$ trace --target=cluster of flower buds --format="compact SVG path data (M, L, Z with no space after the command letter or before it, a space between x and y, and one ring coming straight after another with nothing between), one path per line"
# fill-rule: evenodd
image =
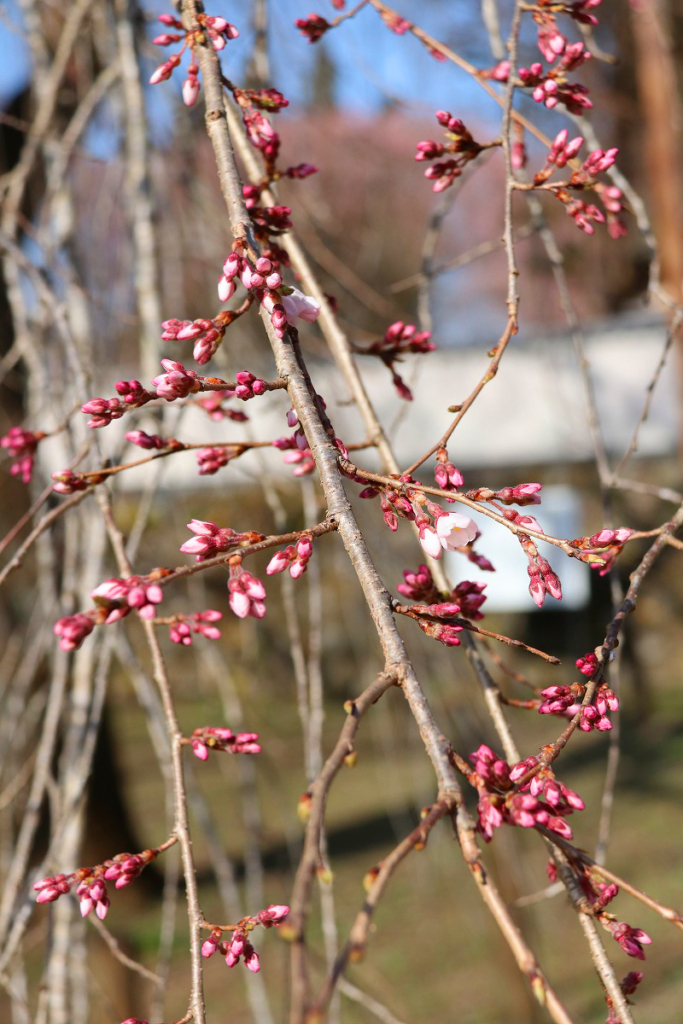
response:
M470 581L461 581L453 590L448 600L444 602L437 589L430 571L426 565L421 564L416 572L403 571L404 583L398 584L397 591L414 602L429 605L429 614L446 617L448 608L458 608L451 614L460 614L469 619L474 621L483 619L483 614L479 610L486 600L486 595L482 594L487 585Z
M541 797L554 809L556 814L568 814L575 810L585 810L585 803L578 795L556 779L551 768L543 767L533 775L529 781L518 788L520 792L529 792L532 796ZM515 765L510 771L509 777L511 782L515 783L522 779L530 770L536 769L539 763L539 759L532 755Z
M298 427L292 436L276 438L272 443L273 447L283 452L283 461L294 467L293 475L299 477L311 474L315 469L315 464L308 441L302 428ZM288 425L293 426L299 423L294 410L290 410L287 415Z
M615 560L621 552L625 543L629 541L635 532L631 529L623 527L616 529L610 529L606 528L591 536L576 539L569 542L571 546L581 552L581 560L587 562L592 569L598 569L601 576L607 574L613 566Z
M320 303L295 288L285 287L280 295L275 291L282 286L282 278L275 261L268 256L260 256L253 265L236 247L228 255L223 266L223 273L218 283L218 294L221 301L226 301L234 295L237 277L248 291L252 289L270 316L273 328L278 337L283 337L287 324L295 326L298 318L313 323L319 317ZM251 209L252 218L261 236L267 236L271 233L287 230L292 225L287 216L291 211L286 207L255 207Z
M60 875L46 877L40 880L33 885L33 889L38 892L36 899L36 903L41 903L52 902L70 891L72 883L71 879L61 873Z
M106 882L113 882L117 890L131 884L141 873L146 866L158 856L160 849L148 849L139 854L120 853L113 858L93 867L82 867L67 875L61 874L40 879L32 887L37 892L36 903L44 903L53 902L63 895L69 893L74 885L80 901L80 910L83 917L88 916L94 908L97 917L102 921L106 917L110 906Z
M90 473L87 477L83 474L77 473L69 469L65 469L51 473L51 477L55 482L53 485L53 491L59 494L65 495L69 495L79 491L86 490L89 484L94 484L101 483L105 478L104 476Z
M386 488L381 498L380 504L385 524L392 532L397 532L399 518L415 521L415 512L411 503L408 499L391 488ZM366 488L361 492L360 497L374 497L367 492L371 489Z
M591 235L595 233L594 223L601 224L605 222L605 217L602 211L596 205L574 197L564 189L559 188L554 191L554 195L564 204L567 215L573 219L577 227L586 234Z
M187 524L187 528L195 535L180 547L181 552L194 555L197 562L210 558L237 546L242 543L257 539L262 539L260 534L240 534L229 528L220 528L213 522L193 519Z
M408 353L418 353L422 354L434 351L436 347L434 343L430 341L431 332L427 331L418 332L416 326L406 324L402 321L397 321L389 326L383 337L372 343L369 347L356 349L360 354L376 356L382 360L392 374L392 381L400 397L410 402L413 396L410 390L397 372L394 365L396 361L400 361L402 356Z
M127 616L134 609L142 619L151 620L156 616L156 606L163 600L163 591L156 581L165 574L167 570L155 570L146 577L134 576L126 578L112 578L102 583L90 593L97 607L86 613L79 613L61 618L54 624L53 631L60 639L60 649L67 651L77 650L96 625L110 625Z
M458 625L451 624L425 617L419 616L416 620L419 626L425 634L437 640L446 646L459 646L461 642L458 635L462 631L463 627ZM459 605L451 605L450 607L459 609ZM441 607L437 605L428 607Z
M85 917L94 909L98 918L103 921L106 916L110 905L105 882L100 878L92 880L84 880L78 885L76 893L79 898L81 915Z
M460 550L472 544L479 534L478 528L472 519L459 513L447 513L436 504L428 502L426 507L434 518L434 525L429 517L422 511L416 516L415 521L418 527L420 543L425 553L436 559L441 557L443 550L450 551Z
M457 634L462 631L463 627L450 621L459 617L462 608L458 603L449 600L445 601L441 600L427 605L423 604L413 604L410 609L410 617L416 620L424 632L448 646L459 646L460 642Z
M257 973L260 969L260 962L259 957L253 946L244 932L236 931L232 936L228 943L225 958L226 965L231 968L237 965L242 957L244 958L244 964L250 972Z
M597 670L599 666L598 656L595 653L589 652L582 657L577 659L575 663L581 673L589 677L593 675Z
M436 484L441 490L452 491L457 491L462 485L464 481L463 475L455 465L449 461L446 447L442 447L437 450L436 457L437 463L434 474ZM447 499L449 502L453 499Z
M570 686L562 685L555 685L548 687L541 691L541 695L545 698L538 708L539 714L554 714L572 717L579 707L585 693L585 686L580 683L575 683Z
M290 217L292 208L282 205L274 205L269 207L255 206L251 208L250 213L256 236L262 240L269 239L271 235L281 235L293 227Z
M621 219L616 215L623 210L621 190L615 186L607 186L602 183L597 183L593 186L595 191L600 197L607 212L607 217L596 205L577 198L572 198L570 193L563 189L554 190L555 195L565 206L566 212L574 221L577 227L585 233L591 235L595 233L594 223L603 224L607 219L607 230L611 237L616 240L626 234L626 227Z
M175 643L187 646L191 646L193 633L201 635L209 639L215 640L221 638L221 632L213 623L222 620L222 612L211 609L207 610L189 615L176 615L170 627L170 639Z
M437 619L449 620L457 617L461 613L461 608L459 604L453 601L439 601L428 604L416 604L412 606L412 610L417 614L424 615Z
M594 912L599 912L605 909L619 893L619 887L614 883L607 884L605 883L596 883L599 891L593 902L592 907Z
M283 459L285 463L293 466L293 475L296 477L301 477L312 474L315 470L315 462L311 451L308 445L304 448L290 448L284 452ZM274 442L274 447L280 447L278 443Z
M272 261L266 257L259 257L252 266L248 259L237 250L233 248L227 256L223 266L223 272L218 284L218 294L220 301L225 302L234 294L237 277L247 290L267 288L274 290L282 285L282 278L278 271L274 269Z
M247 103L259 109L266 110L273 113L278 113L289 105L289 100L278 90L274 88L266 88L257 90L251 89L242 89L234 88L233 93L240 105Z
M545 60L552 63L564 53L568 44L566 38L559 30L554 16L543 8L539 7L533 10L532 16L538 27L538 47Z
M236 382L236 386L234 392L235 397L243 401L247 401L257 396L263 395L267 391L267 386L266 382L249 371L238 371L235 376Z
M328 30L332 27L326 19L316 14L309 14L307 18L303 19L296 19L295 24L296 28L305 36L309 43L316 43L324 34Z
M528 558L529 593L537 606L542 607L547 593L559 602L562 598L562 589L561 582L548 561L539 555L536 546L526 534L518 534L518 539ZM532 522L526 524L529 529L535 529L542 533L539 525L533 517L520 517Z
M217 447L206 447L198 450L196 456L199 469L199 475L213 475L221 468L228 464L231 458L229 449Z
M414 325L406 324L402 321L396 321L388 327L383 337L374 343L367 349L368 353L379 355L385 360L393 360L406 353L427 353L435 350L435 344L430 341L431 331L418 331Z
M546 166L534 178L534 183L538 184L546 180L553 172L554 168L563 169L569 161L576 157L583 144L583 139L580 135L568 141L568 129L563 129L556 136L546 159Z
M194 755L201 760L206 761L210 751L225 752L236 754L256 754L261 752L261 747L258 742L259 735L255 733L239 732L235 734L229 728L213 727L203 727L194 730L189 741Z
M65 651L72 651L78 649L95 627L95 620L93 614L77 613L76 614L60 618L53 627L53 633L60 638L59 643L60 648Z
M202 957L210 958L217 952L224 956L227 967L235 967L243 958L246 967L255 974L261 969L258 955L247 936L259 925L265 928L279 927L286 918L290 909L288 905L272 905L261 911L254 917L245 918L236 925L229 939L223 940L223 929L214 928L201 947Z
M199 468L199 475L211 475L217 472L221 468L244 453L246 446L242 444L237 443L233 444L224 444L220 447L206 447L197 450L197 460Z
M484 616L480 609L487 599L486 595L482 592L486 589L486 584L478 582L468 581L466 580L459 583L452 591L452 597L460 606L462 615L472 621L482 620Z
M583 708L579 728L585 731L590 731L595 728L601 731L608 731L612 728L609 716L609 712L615 712L619 710L619 700L612 690L604 683L597 690L594 704Z
M178 32L164 32L154 38L153 43L159 46L170 46L184 40L182 48L176 53L171 54L165 62L156 68L149 81L153 85L169 79L180 62L183 51L192 44L196 32L186 32L180 20L168 14L161 14L157 19L169 28L175 28ZM214 50L219 51L223 49L228 41L237 38L239 34L238 30L223 18L199 14L198 20L201 27L209 38ZM199 69L192 59L188 70L187 77L183 83L182 92L184 104L192 107L198 98L200 86L198 78Z
M569 840L572 838L572 830L564 819L576 810L582 810L585 805L578 796L562 784L556 781L550 769L546 769L524 785L521 791L514 787L515 779L521 779L526 772L538 763L535 757L519 763L513 769L488 746L483 743L470 757L475 769L468 780L479 792L479 818L478 829L487 843L491 840L494 830L504 823L527 828L541 825Z
M261 581L248 572L242 569L240 565L231 566L231 576L228 583L229 599L229 605L234 614L241 618L249 616L259 619L264 617L266 613L265 599L266 591Z
M608 232L615 240L626 233L626 228L619 215L623 210L623 193L618 187L596 180L598 175L612 168L618 153L617 147L605 151L598 149L590 152L580 167L573 170L569 180L560 184L549 186L555 197L561 201L579 228L589 235L594 233L594 223L607 223ZM554 140L544 166L534 177L534 185L543 185L557 168L561 168L576 157L583 143L583 137L576 137L569 141L567 129L563 129ZM577 197L574 192L590 189L599 197L607 216L597 206Z
M593 186L606 212L607 220L607 231L615 241L627 234L627 227L619 215L624 211L624 198L622 190L614 185L608 185L602 182L598 182Z
M183 446L179 442L172 438L166 439L158 435L149 435L143 430L133 430L127 432L125 436L128 441L145 450L162 450L171 447L177 448Z
M529 482L517 485L513 487L505 487L496 491L486 488L478 488L467 492L468 497L478 501L490 501L494 499L503 504L523 506L541 503L540 492L543 486L539 483Z
M142 619L150 620L156 616L156 606L163 600L163 591L158 584L135 575L127 578L112 578L102 583L90 593L98 606L106 610L105 624L110 624L119 620L135 609Z
M540 714L556 714L571 718L580 711L579 729L586 732L596 729L600 731L608 731L613 727L608 714L619 710L619 699L603 681L598 687L594 703L581 707L586 688L584 684L575 683L570 686L552 686L540 691L544 699L538 709Z
M88 428L95 429L105 427L114 420L118 419L131 409L140 407L144 405L155 397L153 393L144 388L140 382L135 380L125 381L117 381L115 387L120 397L111 399L97 398L91 399L82 406L82 412L93 417L88 423Z
M239 34L238 30L231 24L221 17L215 16L200 15L198 19L200 23L205 29L215 51L219 52L225 48L227 42L238 38Z
M102 864L104 880L113 881L117 890L128 886L141 874L143 870L159 853L155 850L147 850L140 854L133 854L123 853Z
M221 314L214 319L202 318L191 321L187 320L183 321L173 318L162 322L162 340L191 340L195 342L193 356L200 365L206 364L215 353L223 339L227 325L225 317Z
M519 68L520 85L532 88L532 96L535 101L544 104L549 110L560 104L564 104L570 113L579 114L592 107L592 102L588 97L588 89L579 83L569 83L566 78L566 74L576 69L591 57L583 42L579 41L565 46L559 64L545 73L539 62L531 64L529 68Z
M295 579L300 577L306 572L308 563L313 551L313 545L311 536L304 533L294 545L290 545L275 554L270 560L266 569L266 575L276 574L288 569L290 576Z
M403 574L405 582L398 585L397 589L399 593L411 600L418 602L427 602L432 603L438 599L438 592L429 568L422 563L414 573L404 569Z
M281 142L280 137L270 122L259 110L242 101L241 105L243 121L248 139L254 148L260 150L268 168L272 173L279 153ZM274 107L272 112L277 113L279 108Z
M563 33L559 31L554 15L547 9L548 5L541 3L533 8L532 17L538 27L538 46L541 53L548 62L552 63L559 57L566 53L571 47ZM597 18L590 13L590 9L599 5L602 0L578 0L578 2L560 3L553 3L551 8L552 12L560 12L568 15L580 23L591 25L597 25Z
M144 392L144 397L139 401L135 401L117 409L103 422L89 422L89 426L103 426L114 418L119 418L123 413L156 397L164 399L169 402L186 397L191 394L202 391L216 392L221 396L220 401L227 395L240 397L245 400L279 385L270 385L256 377L248 371L239 371L236 389L230 389L227 382L215 377L206 377L198 375L195 371L186 369L180 362L162 358L161 363L166 372L154 378L152 384L156 389L156 393ZM96 399L95 402L116 402L117 400ZM82 411L89 412L88 407L93 403L86 403ZM126 385L138 382L120 382L115 386ZM210 323L210 321L200 321L200 323Z
M201 384L201 379L195 371L188 370L179 362L165 358L160 361L166 373L153 378L152 385L156 388L157 396L169 402L186 397L190 394L200 390Z
M601 917L601 923L611 932L612 936L626 954L640 960L645 960L645 953L642 946L651 944L652 940L650 936L642 930L631 926L626 923L614 920L607 923Z
M17 460L12 463L10 472L14 476L20 476L23 483L27 484L31 481L35 458L35 454L38 443L47 436L43 431L31 431L18 427L11 427L6 435L0 438L0 446L6 450L11 458Z
M439 110L435 115L438 122L446 131L447 143L439 143L433 140L424 140L418 143L415 160L419 162L438 160L424 171L424 175L427 179L435 181L431 189L437 193L446 190L461 173L467 163L475 159L484 148L476 142L462 121L452 116L449 112ZM437 159L446 155L451 155L445 160Z

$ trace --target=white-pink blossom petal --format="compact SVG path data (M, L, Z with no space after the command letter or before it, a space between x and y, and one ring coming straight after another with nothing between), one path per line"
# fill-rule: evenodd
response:
M470 543L476 538L478 531L477 527L473 520L459 513L450 513L439 517L436 521L436 531L442 547L446 550L454 550Z

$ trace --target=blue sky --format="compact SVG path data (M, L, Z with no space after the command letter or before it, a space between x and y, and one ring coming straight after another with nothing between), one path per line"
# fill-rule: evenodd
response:
M387 29L373 9L367 8L326 35L320 44L311 45L294 26L295 20L314 11L332 19L336 14L328 0L270 0L270 51L272 84L290 99L290 107L280 117L301 117L310 102L311 71L323 45L335 68L335 98L340 108L371 116L390 103L400 103L417 118L424 117L424 137L440 137L434 119L435 109L447 109L483 134L496 135L500 127L500 108L470 77L450 62L439 62L410 34L399 36ZM494 63L480 18L480 0L397 0L400 12L477 66L486 67ZM17 0L6 0L0 26L0 103L5 103L26 84L31 73L29 51L23 38ZM221 55L226 72L234 81L241 83L252 46L250 23L251 3L225 0L207 0L208 11L234 21L241 35L229 43ZM176 72L170 81L146 89L151 137L160 148L172 144L178 97L184 74ZM105 161L118 151L120 139L112 109L104 106L92 122L81 145L95 157ZM148 19L148 38L143 48L146 77L176 48L154 48L149 40L165 28L156 20L159 13L174 11L168 0L141 0ZM565 117L541 109L525 96L516 101L521 108L532 108L535 121L554 135L565 123ZM451 274L443 278L437 293L452 298L456 288L467 284L467 271L459 274L457 286ZM480 331L492 329L489 307L473 308L470 303L471 319ZM523 60L538 59L531 22L524 29ZM197 109L191 116L202 117Z
M385 28L374 10L367 8L325 36L322 42L313 46L294 28L294 20L315 11L331 19L336 13L328 0L270 0L272 83L290 99L290 112L296 116L310 99L310 76L318 47L324 46L336 69L336 103L346 109L373 115L388 102L401 102L431 122L434 109L445 108L494 130L500 123L499 108L470 77L449 62L438 63L417 40L409 35L399 36ZM480 18L480 0L396 0L399 11L476 65L484 68L494 63ZM5 0L0 19L0 105L5 105L30 77L30 61L16 0ZM222 52L228 74L239 81L251 49L250 3L231 0L208 0L209 12L223 16L237 25L241 35ZM181 88L181 76L176 73L170 82L149 90L150 111L160 144L168 135L171 116L170 97ZM155 20L159 13L174 11L168 0L141 0L149 21L149 39L164 28ZM563 125L556 112L551 117L525 97L518 101L532 109L540 127L546 120L553 135ZM144 59L150 73L169 51L147 45ZM533 26L529 21L524 32L530 47L523 46L523 58L538 59ZM90 133L89 144L97 151L108 147L101 129ZM110 150L118 143L109 138Z
M336 67L336 98L340 107L372 115L389 101L405 102L412 109L430 117L434 109L464 107L480 119L495 113L494 105L470 79L451 64L438 63L413 37L401 37L383 28L375 11L365 10L326 36L323 44ZM292 114L309 100L309 78L317 52L294 27L294 20L314 10L330 18L335 14L327 0L279 0L271 5L271 55L273 84L290 99ZM418 17L422 26L446 43L456 37L469 41L462 53L479 64L491 63L490 55L475 42L484 36L472 30L474 17L478 20L478 2L455 5L441 0L419 3L403 2L400 12L409 18ZM29 49L22 37L21 18L14 0L4 4L5 17L0 21L0 104L6 104L27 81L31 73ZM236 23L242 35L223 52L229 71L238 81L250 51L249 5L216 0L207 5L211 13L219 14ZM180 75L173 78L178 80L150 90L149 101L161 134L170 110L163 94L180 87ZM150 38L163 28L154 20L159 13L171 11L171 5L154 0L143 5L150 19ZM156 48L148 47L149 57L144 58L151 72L155 65ZM105 142L97 133L89 140L97 151ZM159 48L159 64L169 51Z

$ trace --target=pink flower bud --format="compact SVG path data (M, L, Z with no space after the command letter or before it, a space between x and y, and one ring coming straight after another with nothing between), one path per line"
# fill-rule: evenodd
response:
M192 77L187 79L183 82L182 91L183 100L186 106L190 107L194 105L198 98L200 90L200 83L196 77Z
M260 961L257 953L250 945L249 951L245 950L245 967L253 973L258 973L260 970Z
M430 526L421 525L419 528L419 541L426 554L436 559L440 558L442 554L441 542L436 531Z
M269 905L267 909L260 911L258 915L259 920L263 926L267 927L280 924L290 912L290 907L286 905Z
M212 935L203 942L201 949L201 955L206 958L208 958L215 954L219 944L219 940Z
M291 565L289 569L290 576L294 579L300 578L307 570L307 566L306 562L300 559L296 559Z
M236 285L232 279L229 280L224 274L219 280L218 285L218 297L221 302L227 302L233 295L236 289Z
M192 750L196 757L204 761L208 760L209 752L208 747L201 741L193 739L191 743Z
M271 575L282 572L287 568L294 553L294 548L291 546L283 550L276 552L269 562L266 569L266 574Z
M304 559L308 559L311 557L313 550L313 544L311 538L303 535L296 543L296 551L300 558Z
M230 607L234 613L236 615L240 618L245 618L249 613L251 603L247 595L240 591L234 591L230 594L229 601Z

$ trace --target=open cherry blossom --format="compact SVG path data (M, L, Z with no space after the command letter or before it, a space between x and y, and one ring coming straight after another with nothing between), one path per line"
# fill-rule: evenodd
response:
M478 528L472 519L459 513L450 513L438 517L436 521L436 532L444 550L455 550L473 542L478 534Z

